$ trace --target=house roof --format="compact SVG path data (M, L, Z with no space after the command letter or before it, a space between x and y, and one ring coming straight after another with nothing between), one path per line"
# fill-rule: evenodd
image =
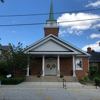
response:
M76 55L80 57L83 56L91 56L89 54L76 47L71 44L67 42L52 34L49 35L34 43L24 49L24 53L40 54L69 54ZM51 44L52 42L52 46ZM56 48L58 49L55 49Z
M10 49L9 46L4 46L0 45L0 50L4 50L7 51Z
M89 58L89 62L100 62L100 52L90 52L88 53L92 56Z

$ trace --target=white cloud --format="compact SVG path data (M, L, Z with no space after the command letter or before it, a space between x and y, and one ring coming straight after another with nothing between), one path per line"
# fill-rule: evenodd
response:
M93 25L97 24L98 21L100 21L100 20L92 20L83 21L69 22L68 21L78 20L91 19L97 18L100 17L100 15L93 14L89 13L79 13L75 14L75 13L70 14L68 13L64 13L66 14L62 14L57 20L58 22L62 22L64 23L59 23L60 26L68 28L67 29L67 30L70 34L74 33L78 35L83 33L82 32L82 31L92 28ZM65 22L66 21L68 22Z
M100 1L97 1L93 3L92 2L85 6L86 7L93 6L91 7L96 7L100 6Z
M92 28L95 28L100 27L100 24L96 24L95 26L94 24Z
M95 42L94 44L90 44L83 47L82 50L87 51L87 48L90 47L91 47L92 50L99 51L100 49L99 43L100 41Z
M65 35L67 31L65 30L60 30L59 33L59 35L64 36L65 36Z
M12 31L12 33L16 33L16 31Z
M16 31L12 30L14 31L9 31L9 30L5 32L10 33L16 33Z
M100 38L100 34L96 34L94 33L90 35L90 38Z

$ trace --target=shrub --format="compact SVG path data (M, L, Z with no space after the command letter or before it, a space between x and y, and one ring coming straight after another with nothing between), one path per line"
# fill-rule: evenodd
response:
M95 67L90 67L89 71L87 72L88 74L89 79L92 80L96 77L98 77L99 76L98 71L99 70Z
M65 76L62 74L60 74L60 78L63 78Z
M1 83L2 84L7 85L11 85L18 84L24 81L25 78L24 77L12 78L6 78L0 77Z
M99 77L95 77L94 80L95 80L95 84L96 86L100 86L100 78Z
M84 84L91 81L90 80L88 77L84 77L78 81L83 84Z
M41 77L41 74L38 74L37 76L38 78Z

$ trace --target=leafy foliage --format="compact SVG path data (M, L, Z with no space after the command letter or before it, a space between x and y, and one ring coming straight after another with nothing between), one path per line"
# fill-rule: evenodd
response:
M4 2L4 0L0 0L3 4Z
M90 80L88 77L84 77L78 81L83 84L84 84L91 81Z
M99 77L95 77L94 80L95 80L95 84L96 86L100 86L100 78Z
M12 45L12 51L10 52L3 52L3 54L1 56L0 65L1 63L0 69L2 69L5 73L12 74L13 77L16 70L18 70L25 71L27 68L29 55L28 54L24 54L23 49L22 42L21 44L19 41L18 46Z
M88 74L89 79L92 80L96 77L98 77L99 76L98 71L99 70L95 67L90 67L89 71L87 72Z
M1 83L1 84L10 85L18 84L24 81L25 78L23 77L14 78L10 78L0 77Z

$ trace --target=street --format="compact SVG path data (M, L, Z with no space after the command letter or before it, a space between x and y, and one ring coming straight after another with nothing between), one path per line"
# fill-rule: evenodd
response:
M14 88L16 89L12 88L13 89L8 88L10 89L2 89L1 92L1 100L100 100L100 89L67 89L69 90L65 89L67 90L63 89L57 89L59 90L55 89L39 89L25 88L27 89L23 88L25 89L21 88L22 89Z

